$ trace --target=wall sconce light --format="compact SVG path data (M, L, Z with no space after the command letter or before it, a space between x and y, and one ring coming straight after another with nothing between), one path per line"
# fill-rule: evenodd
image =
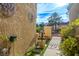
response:
M13 3L0 3L0 11L2 15L7 17L10 16L14 15L15 11L15 4Z
M17 37L15 36L10 36L9 40L10 42L14 42L15 41Z

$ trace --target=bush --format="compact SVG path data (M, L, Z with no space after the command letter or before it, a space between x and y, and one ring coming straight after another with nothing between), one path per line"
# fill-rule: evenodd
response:
M38 32L38 33L44 28L39 26L37 27L36 28L36 32Z
M32 49L28 49L30 50L23 55L27 56L34 56L35 55L34 50L34 48L30 48Z
M74 28L71 26L67 26L63 28L62 28L60 32L61 36L65 38L67 38L69 36L74 36L73 31L74 33Z
M60 47L61 53L65 54L63 55L73 56L77 54L78 56L79 54L79 42L78 44L79 40L78 42L79 38L78 40L75 36L76 30L75 32L76 26L79 26L79 19L77 19L72 21L65 27L63 29L62 27L60 33L63 38L62 42L60 43ZM78 32L78 31L77 30L77 32Z
M27 50L24 55L27 56L34 56L35 55L34 51L35 47L35 45L34 45L29 48Z
M75 36L75 32L76 26L79 26L79 19L78 19L71 21L68 25L62 28L61 29L60 33L62 37L67 38L69 36L75 37L73 36Z
M77 46L76 39L71 37L69 37L63 41L60 45L60 50L63 54L64 55L65 55L68 56L66 55L70 56L74 56L76 54L77 50Z
M68 24L71 26L79 26L79 19L76 19L74 20Z
M8 41L9 40L7 35L0 35L0 40L3 40Z

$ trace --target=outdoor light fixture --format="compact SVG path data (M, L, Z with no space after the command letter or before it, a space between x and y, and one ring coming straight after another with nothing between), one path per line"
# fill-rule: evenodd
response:
M9 40L10 42L14 42L16 40L16 36L10 36Z

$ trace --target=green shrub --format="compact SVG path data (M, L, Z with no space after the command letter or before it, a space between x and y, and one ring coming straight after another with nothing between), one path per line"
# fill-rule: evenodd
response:
M66 38L64 37L68 38L66 37L70 36L74 37L75 35L75 30L76 28L74 27L79 26L79 19L77 19L72 21L68 24L68 25L62 28L61 29L60 33L62 37Z
M33 49L31 49L23 55L27 56L34 56L35 55L34 51L34 47Z
M38 33L44 28L39 26L37 27L36 28L36 32L38 32Z
M79 26L79 18L77 19L76 19L70 22L69 25L72 26Z
M7 40L5 41L9 40L7 35L0 35L0 40Z
M60 32L61 36L65 38L69 36L74 36L73 33L74 29L73 31L74 28L71 26L67 26L63 28L62 28Z
M24 55L27 56L31 56L35 55L34 51L35 47L35 45L31 46L27 51L27 53L26 51Z
M64 55L73 56L76 54L77 50L77 46L76 39L71 37L69 37L63 41L60 45L60 50Z
M76 54L79 55L79 43L77 42L79 42L77 38L76 39L75 34L76 30L75 32L76 26L79 26L79 19L77 19L72 21L65 27L63 29L62 27L60 33L63 38L62 42L60 43L60 47L61 53L63 53L65 55L72 56Z

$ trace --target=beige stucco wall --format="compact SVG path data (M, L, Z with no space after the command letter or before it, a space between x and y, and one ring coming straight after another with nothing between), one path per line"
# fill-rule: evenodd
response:
M16 35L17 36L17 40L13 43L12 44L11 48L10 55L24 55L25 52L27 48L28 48L30 43L34 37L35 33L35 26L36 12L36 4L29 4L31 5L27 4L16 4L16 10L13 16L6 18L1 16L0 19L0 34L6 34L8 36L12 35ZM33 14L35 18L33 20L32 22L28 17L28 13L29 15L28 11L29 12Z
M79 3L73 3L72 6L69 11L69 19L72 20L73 20L79 17Z

